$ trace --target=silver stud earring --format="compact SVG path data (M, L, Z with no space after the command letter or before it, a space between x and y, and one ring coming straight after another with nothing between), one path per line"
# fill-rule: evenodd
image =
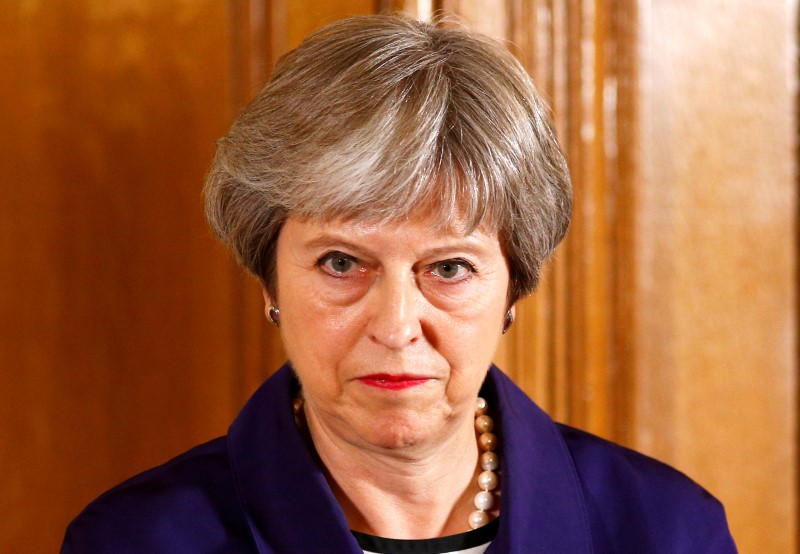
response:
M268 319L274 326L279 327L280 321L280 311L276 306L271 305L268 310Z
M504 320L502 331L502 334L506 334L513 323L514 319L513 313L510 309L506 314Z

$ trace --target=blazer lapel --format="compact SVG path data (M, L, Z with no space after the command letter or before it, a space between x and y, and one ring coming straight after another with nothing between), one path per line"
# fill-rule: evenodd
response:
M350 531L343 513L329 487L322 472L295 428L291 403L291 393L294 377L288 363L265 383L248 402L229 430L228 449L238 495L255 541L261 554L282 552L327 553L363 553Z
M575 467L564 440L554 422L496 367L491 367L483 392L491 399L490 407L497 414L495 418L500 438L501 494L500 529L487 553L551 554L562 553L568 554L589 553L593 551L585 503Z

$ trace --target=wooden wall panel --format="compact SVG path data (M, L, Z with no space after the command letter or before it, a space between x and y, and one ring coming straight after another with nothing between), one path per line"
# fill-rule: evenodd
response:
M199 190L217 138L230 121L229 13L225 3L213 2L134 1L6 2L0 20L0 164L4 169L0 207L0 395L0 552L55 552L69 519L102 490L199 442L224 433L240 402L235 388L234 269L227 254L211 240L202 212Z
M636 443L647 452L673 463L714 491L726 505L741 552L797 552L797 321L796 288L797 240L796 123L797 66L795 58L797 2L664 1L643 3L641 18L641 88L639 98L642 138L637 157L640 184L637 202L637 323L635 330L638 341Z
M286 7L288 31L286 49L294 48L309 34L315 30L327 24L349 16L370 14L376 11L375 0L340 0L324 2L299 2L288 0L283 2Z

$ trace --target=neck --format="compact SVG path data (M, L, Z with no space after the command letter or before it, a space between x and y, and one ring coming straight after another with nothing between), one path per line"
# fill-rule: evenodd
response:
M469 531L468 518L473 509L472 498L475 493L478 451L472 417L465 418L439 440L400 449L377 448L356 444L334 434L308 409L306 413L308 427L313 443L325 468L328 481L353 530L385 537L405 539L429 538Z

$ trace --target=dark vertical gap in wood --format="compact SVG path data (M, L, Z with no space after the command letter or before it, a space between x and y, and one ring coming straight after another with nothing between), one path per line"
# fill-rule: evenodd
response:
M616 438L615 422L618 405L615 399L617 395L615 384L617 374L616 321L617 307L616 276L619 270L615 256L618 235L616 225L617 215L614 191L619 175L617 162L619 149L618 140L618 80L613 68L615 63L617 41L614 32L613 9L614 2L603 0L595 0L595 24L594 33L595 55L595 97L594 106L597 129L595 136L595 178L603 192L602 199L595 200L603 209L598 211L604 234L601 252L603 263L603 341L606 349L603 361L603 399L602 428L604 436L611 439Z
M576 173L573 164L575 157L571 151L571 124L570 89L571 85L570 68L569 10L567 0L552 0L554 25L553 30L554 60L553 74L555 95L558 100L561 145L569 166L574 190ZM563 261L562 287L567 293L561 295L564 301L562 305L562 321L561 362L557 377L554 405L562 420L570 422L569 382L571 377L572 351L570 347L574 338L574 324L572 295L573 285L573 258L571 244L574 240L575 228L573 221L565 242L560 248Z
M580 137L581 124L583 115L581 108L582 69L581 34L581 8L582 0L566 1L565 16L566 50L565 55L566 69L566 101L563 107L565 112L568 157L573 173L574 204L573 219L573 240L568 243L568 297L578 302L570 301L567 311L566 381L567 393L564 399L568 422L580 427L585 427L582 416L581 401L584 382L583 376L585 357L583 353L585 346L583 295L584 291L581 252L584 246L584 227L582 219L582 206L585 184L585 178Z
M615 441L632 446L635 426L636 372L636 354L634 340L636 325L635 299L633 295L636 286L635 271L635 219L636 193L635 180L636 148L639 143L637 119L638 82L637 11L635 0L610 3L609 22L611 26L609 36L613 43L613 52L608 57L608 72L616 78L616 113L608 116L616 118L616 136L617 154L614 163L614 178L610 179L611 197L615 205L612 224L612 263L614 281L612 285L612 315L614 374L611 391L613 404L612 425Z
M624 430L618 427L619 416L625 409L623 401L627 392L619 389L624 388L625 367L623 339L627 331L619 326L623 321L621 314L624 299L620 288L625 270L619 266L625 255L625 246L619 243L627 237L620 226L624 219L625 197L621 190L620 133L619 125L624 122L620 116L619 96L621 75L620 68L624 63L618 58L623 54L618 17L623 9L619 4L604 3L603 9L606 26L606 32L597 47L603 49L602 83L606 94L612 94L614 98L613 105L603 104L602 111L605 124L602 138L608 196L606 215L608 228L608 274L609 312L608 391L608 438L619 441Z
M549 381L551 393L551 406L555 413L566 414L565 406L559 409L561 391L559 385L565 378L567 363L568 323L568 297L565 292L568 285L568 274L569 254L565 239L555 255L558 256L555 271L553 302L553 356L551 362ZM560 66L563 60L563 54L558 37L560 22L555 0L543 0L546 4L548 12L546 53L538 58L546 61L547 83L552 110L553 123L562 149L566 156L566 125L564 88L559 86L559 71L563 74L564 68Z

